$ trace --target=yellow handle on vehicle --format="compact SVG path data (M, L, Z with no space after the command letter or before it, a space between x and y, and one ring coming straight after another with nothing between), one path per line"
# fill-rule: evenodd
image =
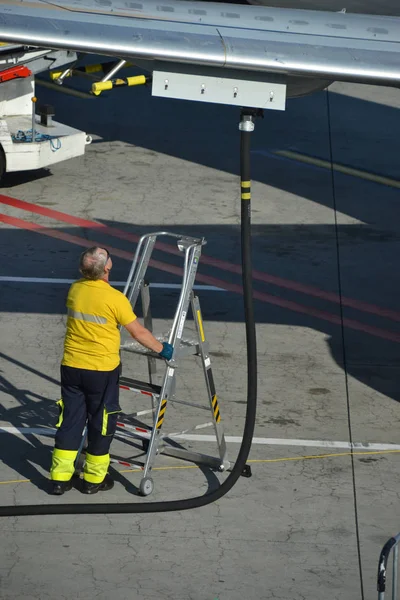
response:
M142 75L134 76L123 79L119 78L120 79L111 80L103 82L97 82L92 84L92 93L97 96L101 94L103 91L107 91L119 86L132 86L143 85L147 82L146 76Z
M140 76L135 76L129 77L127 78L128 86L142 85L146 83L146 76L142 75L138 75Z
M101 95L99 94L104 91L111 90L113 87L113 83L110 79L110 81L101 82L97 82L92 84L92 93L97 96L97 95Z

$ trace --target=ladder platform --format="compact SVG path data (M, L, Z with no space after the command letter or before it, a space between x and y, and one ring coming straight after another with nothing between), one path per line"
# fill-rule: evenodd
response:
M152 358L163 360L157 353L145 348L133 339L122 342L119 350L133 353ZM181 339L175 349L175 358L180 357L200 354L199 342L195 340L187 340ZM168 339L158 336L154 336L162 343ZM203 345L206 352L208 352L208 343L204 341Z
M119 386L120 388L142 393L146 395L159 395L161 391L161 386L145 382L122 376L119 380Z

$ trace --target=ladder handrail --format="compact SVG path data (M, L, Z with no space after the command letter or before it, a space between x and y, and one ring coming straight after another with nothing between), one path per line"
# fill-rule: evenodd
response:
M157 231L159 232L154 232L141 236L138 243L133 260L127 280L123 291L124 295L126 295L132 280L136 267L140 253L142 247L145 240L154 237L155 243L158 236L164 236L173 237L177 239L183 239L192 240L196 244L204 245L206 243L204 238L193 238L186 236L182 236L182 234L176 234L172 232L164 231Z
M171 327L171 331L168 340L169 344L174 344L177 331L178 331L179 321L180 314L187 290L188 285L189 263L189 253L195 249L198 244L193 244L188 246L185 250L184 270L183 275L182 282L182 286L178 303L173 322ZM192 255L191 262L192 262L194 257Z
M139 292L140 284L141 283L139 279L147 254L151 254L153 250L156 240L155 236L143 236L148 238L146 241L145 247L140 257L139 266L138 262L141 245L143 245L143 241L141 240L134 257L126 285L125 284L124 293L128 298L132 305L133 310L134 309ZM131 285L131 290L128 295L128 290ZM136 290L136 296L134 299L133 296Z
M144 234L139 240L134 256L133 260L127 280L123 292L125 296L127 292L128 291L136 266L140 252L140 250L145 240L151 236L151 234Z

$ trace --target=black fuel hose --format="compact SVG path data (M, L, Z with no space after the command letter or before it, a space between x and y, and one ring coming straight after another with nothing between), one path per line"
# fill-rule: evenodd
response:
M201 507L216 501L229 492L244 472L251 447L255 424L257 393L257 357L252 285L251 228L250 154L250 139L254 126L253 119L257 113L251 109L243 109L241 114L240 131L240 165L241 187L241 233L242 277L246 334L247 360L247 404L242 442L239 451L237 458L226 480L215 490L204 495L188 499L160 502L107 503L87 504L61 504L4 506L0 507L0 516L56 515L63 514L78 514L147 513L179 511Z

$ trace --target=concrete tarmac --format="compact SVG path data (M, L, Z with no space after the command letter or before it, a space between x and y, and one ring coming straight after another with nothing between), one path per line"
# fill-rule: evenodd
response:
M397 90L336 83L326 92L288 102L286 113L267 112L252 136L254 293L258 340L259 384L256 432L250 458L253 477L240 479L232 491L214 505L186 512L142 515L12 517L2 519L0 598L38 600L58 598L136 600L343 599L371 600L376 597L377 560L383 543L399 529L400 450L399 421L400 313L398 306L399 184L398 150L400 97ZM192 497L213 489L227 476L161 456L154 471L155 491L149 499L136 495L141 473L117 465L111 469L116 481L113 491L86 498L76 488L58 500L47 494L47 479L59 388L59 368L65 324L65 300L69 281L77 277L78 254L91 242L108 246L114 261L112 281L126 280L137 235L161 229L207 238L197 283L225 290L198 289L208 339L230 459L235 459L243 426L246 397L245 340L240 279L239 223L240 217L238 110L230 107L154 99L148 89L121 89L97 99L83 100L37 86L38 100L55 104L58 120L91 133L95 139L84 156L39 172L7 175L0 195L1 309L0 390L1 505L102 502L144 502ZM167 267L178 264L176 255L157 250L156 257L165 267L151 269L150 281L165 286L151 291L156 334L166 332L177 299L176 278ZM179 371L177 396L198 403L206 399L201 367L186 359ZM165 430L178 431L205 419L192 409L170 407L166 417ZM146 363L131 355L123 358L125 375L145 377ZM146 407L146 403L123 390L121 400L125 413ZM215 443L196 437L186 443L194 449L214 454ZM116 439L112 452L126 458L141 451ZM317 161L335 162L333 171Z

